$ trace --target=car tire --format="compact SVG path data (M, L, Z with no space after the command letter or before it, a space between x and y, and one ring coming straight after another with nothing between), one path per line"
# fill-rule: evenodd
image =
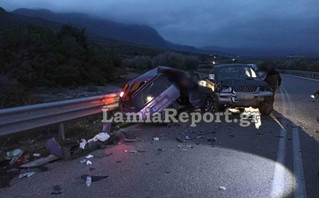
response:
M217 104L219 103L215 101L213 104L213 110L216 112L224 112L226 110L226 106L225 105Z
M267 115L271 114L271 113L273 110L273 102L269 101L268 102L264 102L260 104L259 109L259 110L262 116L263 115Z
M201 110L203 112L211 112L214 108L213 101L212 97L208 96L210 97L206 97L205 101L204 99L204 104L202 105Z

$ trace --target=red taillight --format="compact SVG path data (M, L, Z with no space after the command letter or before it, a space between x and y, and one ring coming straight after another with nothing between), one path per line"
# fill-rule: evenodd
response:
M121 97L125 94L124 93L122 90L120 93L120 97Z

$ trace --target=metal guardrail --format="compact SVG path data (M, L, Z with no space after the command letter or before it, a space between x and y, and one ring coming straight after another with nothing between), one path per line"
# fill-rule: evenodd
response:
M319 79L319 72L304 71L298 70L280 70L281 73L293 75L304 77L316 79Z
M112 94L90 97L69 100L25 106L5 109L0 109L0 136L11 134L48 125L60 123L59 128L59 132L64 140L64 129L63 122L74 119L91 115L96 114L102 112L101 108L106 108L110 110L116 108L118 105L119 93L112 93Z

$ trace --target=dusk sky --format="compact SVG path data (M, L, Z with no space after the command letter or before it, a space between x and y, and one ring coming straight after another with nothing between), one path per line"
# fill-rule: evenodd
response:
M110 0L65 0L61 1L53 0L1 0L0 6L4 7L8 12L18 8L44 8L49 9L55 12L79 12L103 18L125 23L130 23L147 24L153 27L167 40L177 43L198 46L245 47L257 47L270 48L274 47L283 48L305 48L318 49L319 39L319 0L203 0Z

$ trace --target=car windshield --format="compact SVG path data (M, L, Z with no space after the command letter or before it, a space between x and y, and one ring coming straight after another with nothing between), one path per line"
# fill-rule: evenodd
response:
M141 110L144 106L158 96L168 88L168 87L173 84L165 77L163 76L160 76L153 81L146 85L141 91L136 93L137 94L133 96L133 103L137 111Z
M247 66L248 67L228 67L220 68L218 72L218 76L220 80L233 79L239 79L237 78L246 79L252 79L257 78L257 74L256 73L252 68Z

